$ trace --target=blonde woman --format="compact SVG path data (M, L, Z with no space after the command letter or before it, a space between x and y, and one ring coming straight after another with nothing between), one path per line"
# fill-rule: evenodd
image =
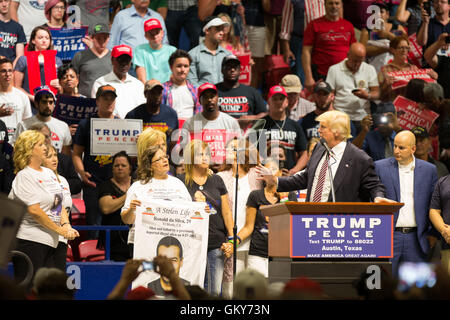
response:
M41 133L34 130L28 130L21 133L15 143L14 162L16 176L13 182L9 198L23 201L29 207L23 219L17 235L17 245L16 250L25 253L31 260L34 272L42 267L52 267L54 263L54 258L60 235L70 240L80 235L77 231L71 228L67 212L60 202L64 191L56 176L52 170L42 166L47 154L47 148L45 142L45 136ZM15 275L17 279L23 279L28 271L28 264L22 259L13 259Z
M147 150L151 146L158 146L167 152L166 135L162 131L154 129L150 127L144 130L139 136L137 140L138 163L139 167L139 160L146 149Z
M121 211L121 218L124 223L133 226L130 230L128 238L128 243L130 246L131 256L133 252L135 212L136 208L141 205L144 200L148 201L152 199L169 199L173 201L181 200L188 201L192 201L190 195L182 181L172 176L168 175L169 169L169 164L168 157L165 150L158 145L152 145L139 154L137 174L137 181L133 183L127 191L126 199ZM142 142L141 137L138 139Z
M57 150L51 144L47 144L47 149L46 156L43 162L43 166L50 169L55 174L57 181L61 186L62 190L62 207L66 209L67 214L70 215L70 211L72 206L72 199L69 184L67 180L57 172L58 162ZM67 239L62 236L59 236L58 246L55 253L54 260L54 267L55 267L64 271L66 270L67 244Z
M206 202L210 207L207 264L204 287L207 292L214 295L220 295L223 275L225 257L224 252L229 247L227 236L232 238L233 232L233 222L232 213L229 204L228 192L224 183L221 177L210 172L209 167L209 163L211 162L210 151L208 144L200 140L192 139L184 150L184 158L185 174L180 177L185 183L190 195L194 201Z

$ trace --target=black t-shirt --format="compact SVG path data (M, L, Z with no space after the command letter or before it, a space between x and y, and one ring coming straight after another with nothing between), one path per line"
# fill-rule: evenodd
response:
M6 57L12 61L14 61L16 57L16 46L18 43L22 43L25 45L27 41L22 25L13 20L6 22L0 21L0 39L1 37L0 46L0 54Z
M307 142L302 127L295 121L289 118L282 121L274 120L268 115L264 118L266 121L264 128L266 131L266 137L267 141L273 141L278 140L280 144L284 146L286 155L286 168L289 169L293 168L296 164L297 160L296 156L296 152L300 152L306 150Z
M313 137L319 137L318 129L320 124L319 122L315 120L318 115L314 112L310 112L302 118L299 119L298 122L301 126L304 132L305 136L307 140L311 139Z
M318 130L320 125L319 121L314 120L319 116L313 111L298 120L298 124L300 124L302 128L308 142L311 138L316 137L320 137ZM352 141L357 135L356 129L353 124L354 123L350 122L350 127L352 138L348 141Z
M108 155L90 155L91 148L91 117L81 120L78 125L73 141L73 143L85 147L84 151L83 162L85 171L90 173L93 176L89 179L97 184L98 184L111 178L112 174L112 157ZM99 118L97 114L92 118Z
M257 212L255 218L255 222L253 232L251 238L249 250L249 254L258 256L266 258L268 257L268 224L264 215L261 213L260 206L267 205L271 205L271 203L267 200L265 196L264 189L252 191L249 195L246 206L249 207L256 208ZM290 201L297 201L296 192L290 192L288 197ZM278 199L277 203L280 201Z
M127 243L128 235L128 229L123 231L110 231L110 243L111 253L114 254L127 255L129 252ZM109 179L101 184L98 189L98 195L99 199L105 196L110 196L114 199L119 198L125 194L116 184ZM124 224L122 221L120 214L122 209L119 209L114 212L109 214L102 214L102 225L110 225L123 226ZM101 230L100 234L98 246L102 248L106 243L105 236L105 232Z
M160 278L158 278L147 284L147 288L151 289L157 296L166 296L174 293L172 292L174 291L165 291L162 287ZM190 282L184 279L180 278L184 286L189 286L190 284Z
M4 146L5 145L3 144L8 142L8 130L6 124L0 118L0 153L3 153Z
M443 218L445 224L450 224L450 174L439 179L436 185L431 199L430 208L431 209L441 210L441 214ZM442 238L442 250L446 250L450 249L450 245Z
M209 226L208 247L208 251L215 249L220 248L223 243L227 241L227 232L222 214L222 205L221 196L227 194L227 189L221 177L215 174L208 177L204 185L200 186L196 183L192 181L192 185L186 184L186 186L193 200L195 199L195 192L202 192L206 199L207 203L210 207ZM180 178L184 183L185 180L185 175L181 175Z
M267 112L266 104L260 93L255 88L241 84L236 88L227 89L222 82L217 85L219 98L218 102L220 110L221 111L230 115L238 119L242 116L247 115L255 115L263 112Z
M438 74L438 80L437 78L438 83L442 86L444 90L444 94L446 99L450 99L450 57L446 56L438 56L438 64L435 70Z
M173 131L179 128L179 123L177 113L174 109L164 104L161 104L159 113L155 115L149 114L146 108L146 104L142 104L127 113L125 119L139 119L143 120L143 127L144 131L148 126L166 133L167 140L167 144L170 144L171 139L171 135Z

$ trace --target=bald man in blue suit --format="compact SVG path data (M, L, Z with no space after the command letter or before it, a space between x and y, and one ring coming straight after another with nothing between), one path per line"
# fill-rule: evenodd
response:
M433 164L414 158L415 146L415 136L411 131L405 130L397 134L394 141L394 157L381 160L375 162L375 169L382 182L386 189L386 198L405 203L405 204L399 211L394 213L394 256L392 260L392 270L393 276L397 277L399 265L403 262L426 262L428 253L430 248L427 237L430 233L432 229L428 216L429 209L431 198L437 179L437 172L436 168Z

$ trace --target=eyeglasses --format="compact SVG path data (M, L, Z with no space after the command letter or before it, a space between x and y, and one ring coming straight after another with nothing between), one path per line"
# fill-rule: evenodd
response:
M65 6L54 6L53 9L60 10L65 10L66 9Z
M167 159L168 161L169 157L170 156L166 155L164 156L163 156L160 158L151 162L152 163L154 163L160 161L164 159Z

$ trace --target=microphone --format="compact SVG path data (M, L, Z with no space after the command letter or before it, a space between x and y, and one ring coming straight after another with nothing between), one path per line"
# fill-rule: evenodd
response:
M321 138L320 141L321 144L325 147L327 151L327 155L326 156L328 159L328 168L330 183L331 188L332 202L336 202L335 192L334 187L334 178L332 173L330 159L330 155L334 160L333 154L331 150L325 140L326 139Z
M326 149L329 154L332 154L331 150L325 140L326 139L321 138L320 141L320 142Z

